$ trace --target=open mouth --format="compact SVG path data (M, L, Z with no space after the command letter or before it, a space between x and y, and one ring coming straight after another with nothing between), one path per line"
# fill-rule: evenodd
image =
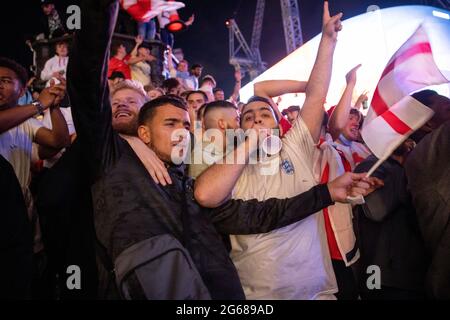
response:
M114 118L117 119L124 118L128 118L132 116L133 115L129 112L124 110L119 110L121 111L117 111L114 115Z

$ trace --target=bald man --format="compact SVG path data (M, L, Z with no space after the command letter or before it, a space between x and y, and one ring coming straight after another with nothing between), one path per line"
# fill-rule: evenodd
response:
M203 119L203 127L204 131L201 136L195 135L196 143L193 150L189 167L189 176L195 179L208 167L218 160L223 158L223 156L227 151L227 145L230 152L234 147L234 136L235 130L240 128L240 119L237 107L233 104L227 101L222 100L220 101L214 101L206 104Z

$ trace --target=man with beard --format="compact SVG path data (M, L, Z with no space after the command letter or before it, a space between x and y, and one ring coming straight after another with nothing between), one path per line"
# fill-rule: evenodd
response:
M137 93L127 97L119 91L113 94L111 111L105 68L119 1L103 0L95 2L84 0L82 4L82 28L76 36L68 73L70 94L79 142L89 161L87 169L93 180L94 221L103 265L99 271L101 297L117 298L117 290L107 286L113 271L118 272L119 259L140 243L149 244L167 251L166 242L172 245L173 251L183 254L178 262L165 260L170 267L143 274L132 272L127 293L127 298L174 298L168 291L178 287L177 279L186 275L176 272L170 274L170 269L188 261L193 261L193 275L200 275L200 281L212 299L240 299L244 297L236 271L215 228L224 233L245 233L266 232L296 221L337 200L344 201L348 194L348 188L361 179L362 175L349 174L326 185L318 186L292 199L277 200L271 199L264 203L255 200L246 202L232 200L213 212L201 207L193 199L193 181L186 177L182 162L187 151L190 124L187 108L181 100L172 96L161 97L145 104L139 112L138 133L140 139L154 151L167 167L173 184L163 187L154 183L140 159L142 155L129 142L114 131L113 126L126 132L135 127L136 111L141 108L138 104ZM250 211L256 212L255 219L247 219L245 212ZM187 286L187 295L182 298L198 297ZM249 149L254 150L253 140L246 143ZM145 282L150 279L158 282ZM193 290L199 287L193 284ZM144 252L151 255L151 250Z

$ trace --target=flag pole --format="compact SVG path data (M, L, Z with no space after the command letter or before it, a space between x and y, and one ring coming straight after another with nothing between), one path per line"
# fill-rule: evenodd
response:
M371 168L368 172L366 176L368 178L374 173L385 160L387 160L387 158L382 158L378 160Z
M365 203L364 197L361 195L354 197L348 196L347 199L348 203L349 203L352 205L361 205ZM371 168L366 175L367 178L369 178L379 167L388 157L386 157L378 160Z

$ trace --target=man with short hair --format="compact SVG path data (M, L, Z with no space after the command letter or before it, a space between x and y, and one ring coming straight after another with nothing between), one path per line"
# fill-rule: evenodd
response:
M412 134L411 137L417 144L428 134L440 127L444 123L450 119L450 100L447 96L439 95L435 90L423 90L410 95L414 98L434 111L433 117L423 126Z
M6 58L0 58L0 153L12 164L21 185L24 191L28 188L30 177L30 169L32 142L36 142L37 144L56 149L60 149L69 145L70 141L66 122L58 106L65 94L65 85L64 83L46 88L40 93L38 100L31 104L20 106L17 105L19 97L23 94L27 81L27 74L25 69L14 61ZM50 109L50 115L53 129L49 130L33 117L42 113L48 108Z
M215 101L225 100L225 94L223 89L217 87L213 89L213 93L214 95Z
M188 86L193 88L193 90L198 90L199 86L199 80L198 80L201 76L203 68L203 66L199 64L192 64L190 68L190 74L186 81L188 85Z
M227 101L222 100L220 101L214 101L206 104L203 116L203 125L204 131L199 131L202 133L201 137L196 136L196 141L191 156L189 168L189 176L195 179L206 169L217 161L221 160L226 153L234 149L234 131L240 128L240 118L235 105ZM229 141L230 136L233 140ZM198 132L196 130L194 134Z
M190 118L192 126L192 130L194 130L201 127L201 122L197 123L198 120L197 115L199 108L209 101L207 95L202 91L198 90L196 91L190 91L186 96L186 100L189 111Z
M85 154L89 154L87 169L92 178L95 213L94 217L99 247L105 253L100 273L100 296L118 298L116 288L106 286L114 273L116 258L135 245L150 241L165 252L170 249L185 253L182 258L190 257L191 267L199 275L207 294L214 299L243 299L244 295L235 269L216 229L224 233L242 233L265 232L296 221L336 200L343 201L348 194L348 188L361 176L349 175L324 186L317 186L293 199L281 200L272 199L264 203L256 201L231 201L215 211L206 210L198 205L193 199L193 181L185 176L183 161L187 150L190 122L186 106L182 100L172 96L161 97L145 104L139 112L138 137L155 152L168 168L173 184L168 186L160 186L153 182L140 159L140 153L125 139L113 131L113 127L132 128L136 122L136 112L139 108L135 94L128 98L113 92L112 111L107 93L106 75L103 63L106 61L119 1L99 0L93 5L92 1L85 0L81 2L83 27L76 36L75 44L69 67L69 89L79 141ZM164 266L152 272L147 272L144 277L133 271L126 292L129 298L148 298L161 299L161 293L172 291L177 279L183 275L169 269L178 266L173 260L168 268ZM254 218L248 219L245 213L250 210L256 213ZM254 142L248 141L246 146L254 150ZM189 294L181 298L196 298ZM159 282L145 282L149 278ZM174 298L169 293L163 297ZM174 245L168 248L167 243Z
M164 80L162 84L162 88L165 92L165 94L169 94L173 95L180 96L181 94L184 90L184 88L182 84L177 78L171 78Z

